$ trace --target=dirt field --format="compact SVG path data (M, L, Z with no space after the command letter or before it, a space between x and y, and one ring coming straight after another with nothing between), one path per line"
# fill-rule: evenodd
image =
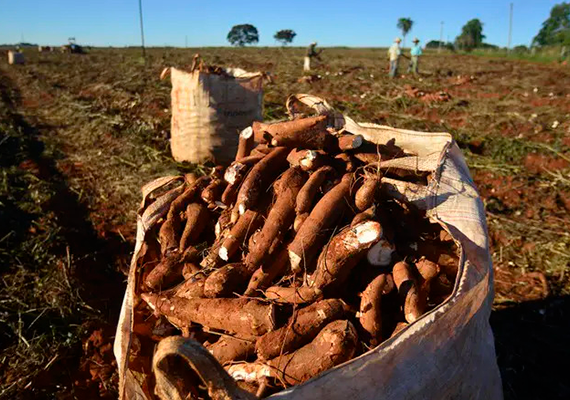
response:
M135 218L140 186L155 177L193 168L172 162L168 151L170 84L157 78L164 66L189 66L195 49L152 49L146 67L135 49L104 49L80 55L26 53L27 66L7 66L4 56L0 64L0 260L3 269L0 287L0 398L116 398L117 377L111 347L135 233ZM275 81L265 88L265 119L285 118L284 100L291 93L312 93L328 99L338 109L358 120L423 131L450 131L464 151L486 205L495 266L496 300L491 318L506 399L569 398L570 334L570 71L567 67L502 59L429 54L422 58L422 77L388 80L384 50L328 49L323 53L324 66L318 68L312 78L301 81L302 49L201 49L205 62L271 72Z

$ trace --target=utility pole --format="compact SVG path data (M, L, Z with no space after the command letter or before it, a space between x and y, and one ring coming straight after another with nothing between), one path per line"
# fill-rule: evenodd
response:
M189 47L188 46L188 38L186 34L185 39L185 48Z
M141 34L142 50L142 54L145 61L146 64L146 55L145 48L144 35L143 20L142 1L143 0L139 0L139 8L140 22Z
M440 38L438 50L438 53L441 53L443 38L443 31L444 23L445 22L441 21L440 34Z
M510 52L511 45L512 31L512 27L513 9L513 3L510 3L510 7L509 26L508 37L507 48L507 52Z

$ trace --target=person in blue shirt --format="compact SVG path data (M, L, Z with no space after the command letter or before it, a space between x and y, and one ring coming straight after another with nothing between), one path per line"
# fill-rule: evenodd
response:
M418 69L419 57L423 54L422 51L421 47L419 44L419 40L418 38L414 38L413 42L414 44L411 48L410 53L411 57L410 59L410 63L408 68L408 72L412 72L415 76L419 74Z

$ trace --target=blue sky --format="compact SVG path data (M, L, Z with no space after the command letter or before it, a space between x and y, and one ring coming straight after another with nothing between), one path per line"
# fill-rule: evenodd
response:
M188 46L212 46L227 45L226 34L234 24L251 23L259 29L261 45L275 45L273 34L280 29L294 29L297 33L294 44L303 46L316 39L323 46L387 46L399 33L395 25L399 17L409 17L415 22L411 35L426 41L440 38L440 22L444 20L444 39L454 40L468 19L479 18L483 23L487 42L503 46L507 44L509 5L511 0L402 0L398 1L330 0L326 1L302 0L263 1L207 0L143 0L146 44L152 46L184 46L187 37ZM79 43L102 46L139 45L140 37L137 0L90 0L86 1L56 0L0 0L0 43L15 43L21 40L41 44L62 44L72 35ZM514 0L513 45L529 44L554 5L563 0Z

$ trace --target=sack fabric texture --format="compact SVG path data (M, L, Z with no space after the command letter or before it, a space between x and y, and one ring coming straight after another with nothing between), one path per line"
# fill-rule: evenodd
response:
M372 400L435 399L502 399L502 385L496 361L493 335L488 321L493 298L492 270L484 208L460 149L448 133L426 133L356 122L332 109L324 100L311 95L295 95L288 101L299 101L330 117L330 124L378 144L390 143L403 149L412 156L386 161L387 165L400 168L433 172L427 187L396 180L387 181L392 193L424 209L431 221L441 224L453 237L460 249L459 270L452 295L443 303L373 350L332 369L305 383L282 391L271 397L277 399ZM147 206L147 198L154 190L183 178L181 177L163 177L143 187L143 201L138 216L137 240L116 337L114 349L119 369L121 398L148 399L147 395L127 363L133 329L133 306L138 298L135 288L136 271L145 237L161 217L165 215L171 202L179 193L172 189ZM240 396L228 395L228 399Z
M171 122L171 152L175 160L196 163L211 161L221 164L227 164L232 161L237 150L239 132L246 127L251 125L253 121L262 119L263 83L263 73L251 73L238 69L226 68L223 74L208 73L197 70L190 72L171 68L171 81L172 85L171 98L172 117Z

